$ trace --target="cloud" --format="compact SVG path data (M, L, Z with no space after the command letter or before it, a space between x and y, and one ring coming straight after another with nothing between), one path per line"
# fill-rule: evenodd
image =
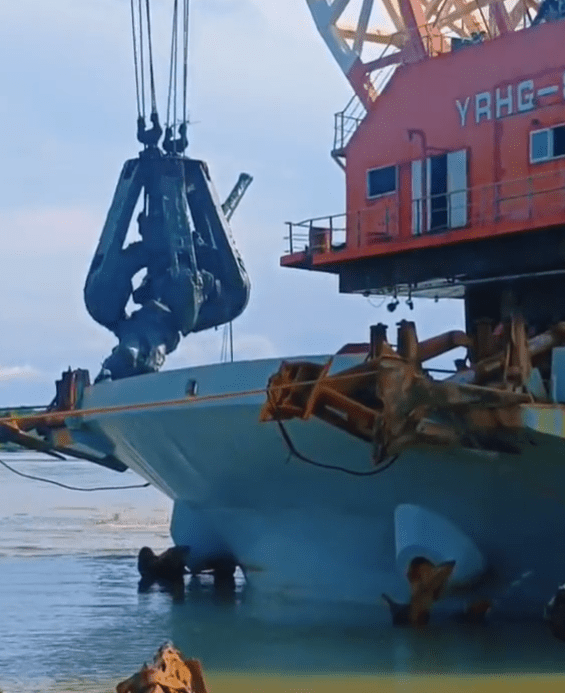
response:
M44 382L48 380L48 377L33 367L28 365L22 366L0 366L0 383L4 383L8 381L21 380L29 381Z
M0 227L3 231L2 247L5 261L7 263L6 254L10 253L12 258L19 255L29 259L39 255L43 257L49 256L76 255L77 251L82 256L90 253L99 237L104 217L101 209L96 212L84 206L72 205L66 206L34 206L33 204L25 208L0 210Z

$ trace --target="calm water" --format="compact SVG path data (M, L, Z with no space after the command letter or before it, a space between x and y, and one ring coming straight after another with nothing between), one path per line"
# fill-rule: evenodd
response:
M217 681L213 691L241 689L232 681L234 675L276 673L282 689L244 679L241 690L317 691L315 684L296 683L291 675L328 675L334 679L351 672L358 676L359 689L348 680L349 690L375 690L378 676L382 690L416 690L419 674L462 675L491 674L518 674L522 672L563 673L565 666L565 644L552 638L542 623L492 623L483 627L464 626L451 622L436 624L418 633L380 623L337 627L320 611L315 625L300 627L265 622L261 617L261 607L240 579L235 594L216 595L207 577L188 581L184 603L173 603L169 595L158 590L138 595L136 561L138 549L145 544L161 551L170 545L167 528L172 504L153 488L89 493L66 490L17 477L0 466L0 691L8 692L60 690L111 690L117 682L138 670L164 640L172 639L185 655L201 659L206 673ZM40 456L0 454L0 458L23 472L85 487L140 483L134 473L117 474L87 463L48 461ZM449 690L476 690L449 685ZM228 671L233 685L225 684Z

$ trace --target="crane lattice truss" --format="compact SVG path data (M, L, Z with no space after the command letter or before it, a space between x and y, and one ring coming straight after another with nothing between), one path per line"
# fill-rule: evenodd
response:
M376 99L386 77L386 70L402 63L413 62L451 50L452 39L488 40L493 37L518 30L530 24L538 9L539 0L379 0L306 0L320 33L361 100L367 105ZM379 73L384 74L379 85Z

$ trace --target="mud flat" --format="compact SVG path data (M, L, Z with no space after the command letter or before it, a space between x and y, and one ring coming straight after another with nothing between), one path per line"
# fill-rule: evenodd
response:
M224 673L205 674L209 693L344 693L367 693L373 691L381 693L526 693L560 691L565 685L565 675L508 675L502 674L494 676L372 676L300 676L232 675ZM3 693L75 693L114 693L119 679L109 681L91 681L77 680L34 688L0 688Z

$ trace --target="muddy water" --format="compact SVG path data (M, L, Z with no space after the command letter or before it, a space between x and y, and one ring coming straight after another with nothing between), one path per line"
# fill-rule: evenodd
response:
M109 691L148 660L163 641L170 639L188 656L201 659L211 692L319 693L345 690L420 693L427 691L498 691L508 693L565 690L565 644L553 639L542 622L510 623L495 619L486 627L471 627L451 622L437 623L419 632L368 623L338 626L321 611L309 626L285 625L264 620L257 602L239 577L235 593L216 595L207 576L187 582L184 603L173 603L171 596L156 589L142 595L137 592L136 553L143 544L160 551L169 545L168 528L171 503L152 488L106 491L90 493L66 490L18 477L0 466L0 689L5 693L41 691ZM116 474L83 462L50 462L40 456L0 454L1 458L20 471L87 488L140 483L132 473Z

